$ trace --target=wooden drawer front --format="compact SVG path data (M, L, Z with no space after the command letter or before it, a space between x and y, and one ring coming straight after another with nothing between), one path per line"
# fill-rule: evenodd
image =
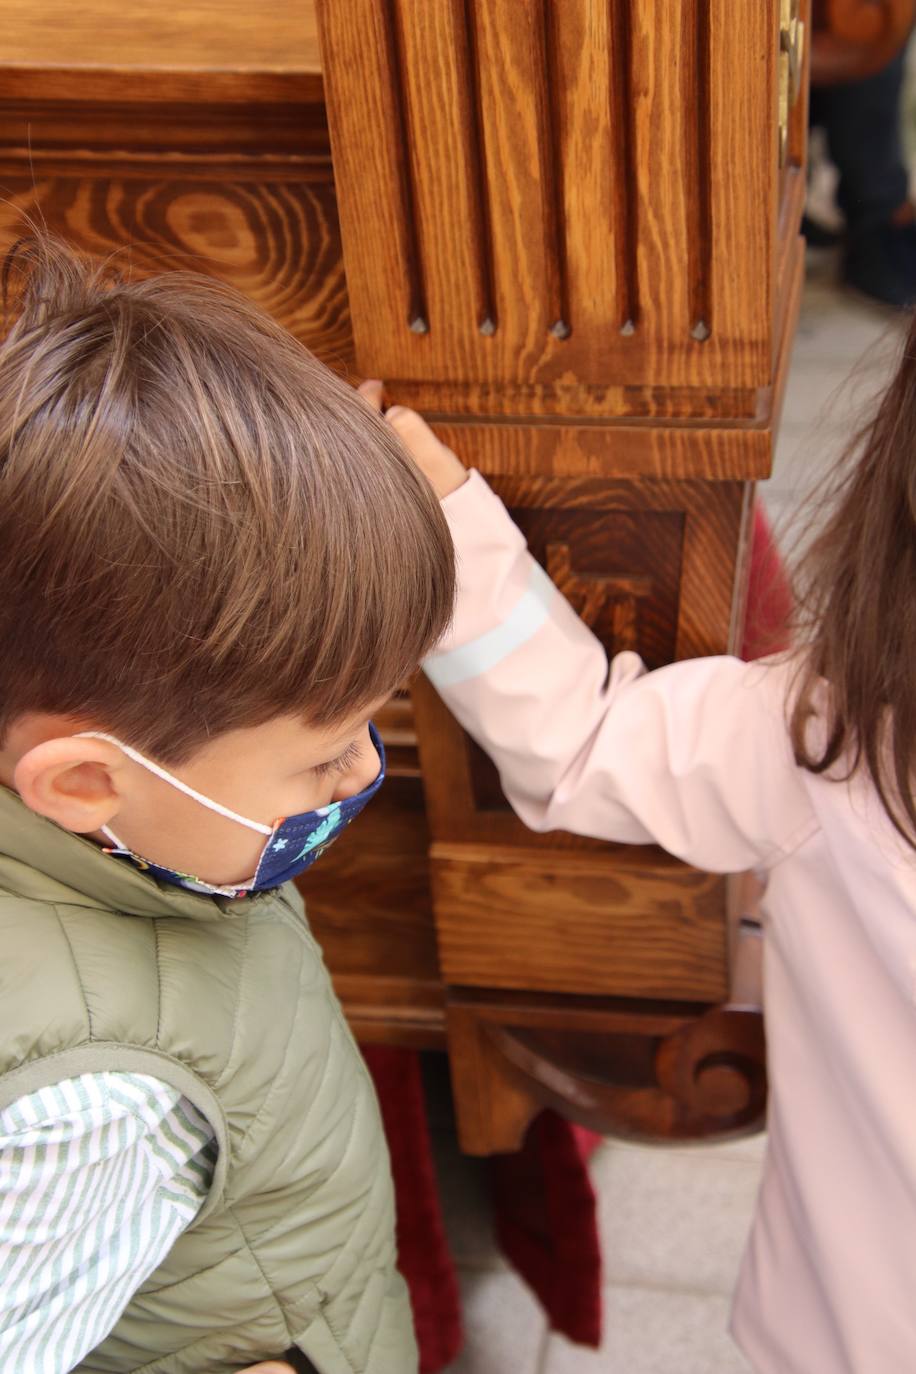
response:
M559 850L530 851L437 844L431 849L431 869L442 975L446 984L565 993L719 1001L726 997L725 879L686 867L656 849L605 849L591 853Z

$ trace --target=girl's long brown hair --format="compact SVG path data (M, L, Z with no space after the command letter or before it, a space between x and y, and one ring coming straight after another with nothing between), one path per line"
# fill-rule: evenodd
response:
M800 563L798 582L800 672L791 709L790 728L797 763L813 773L824 773L837 766L840 776L850 777L864 765L896 830L916 849L916 805L912 789L916 765L916 320L914 316L893 379L868 420L854 440L839 471L828 516ZM826 700L826 735L814 735L809 726Z

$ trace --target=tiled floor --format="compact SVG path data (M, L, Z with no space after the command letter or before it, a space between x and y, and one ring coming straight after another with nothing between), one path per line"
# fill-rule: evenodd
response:
M462 1283L467 1346L448 1374L743 1374L749 1369L726 1335L729 1298L755 1198L764 1146L763 1137L721 1147L644 1149L607 1142L593 1160L593 1177L598 1191L605 1270L604 1309L605 1337L601 1351L583 1350L549 1333L536 1302L495 1250L490 1230L481 1163L459 1155L443 1103L433 1123L447 1224ZM760 490L786 547L794 542L802 499L816 489L854 429L856 413L882 382L899 338L899 324L892 315L836 289L836 265L830 254L809 254L808 278L772 478Z
M607 1141L592 1159L591 1171L599 1197L599 1222L604 1260L604 1343L600 1351L584 1349L548 1332L540 1308L494 1247L486 1196L484 1164L458 1154L452 1126L441 1109L434 1117L434 1137L446 1223L461 1282L466 1333L466 1348L447 1374L748 1374L726 1333L728 1301L758 1185L763 1136L724 1146L657 1151Z

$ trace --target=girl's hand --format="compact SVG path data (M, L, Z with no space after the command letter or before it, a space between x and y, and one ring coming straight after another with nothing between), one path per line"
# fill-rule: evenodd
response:
M247 1367L243 1370L237 1371L237 1374L295 1374L292 1366L285 1362L281 1361L268 1361L253 1366Z
M395 406L384 412L385 418L396 432L410 455L441 499L453 492L467 480L468 472L454 453L438 440L432 430L417 412L402 406ZM357 390L376 411L382 412L383 382L376 380L366 380Z

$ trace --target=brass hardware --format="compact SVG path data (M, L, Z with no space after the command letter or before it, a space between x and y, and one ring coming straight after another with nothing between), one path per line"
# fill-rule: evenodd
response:
M787 160L789 123L791 114L800 90L804 66L805 25L799 16L799 0L780 0L779 52L778 57L778 112L779 166L784 166Z

